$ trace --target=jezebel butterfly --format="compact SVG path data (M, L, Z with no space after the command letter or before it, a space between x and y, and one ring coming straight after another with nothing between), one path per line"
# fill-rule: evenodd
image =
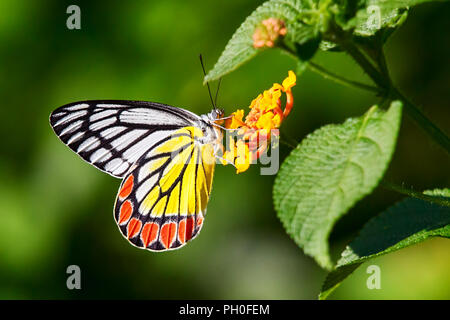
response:
M216 154L221 147L222 131L215 123L224 115L222 110L214 109L208 114L200 116L183 109L153 102L110 100L103 101L84 101L68 104L53 111L50 116L50 123L55 133L63 142L83 159L101 170L122 180L114 207L114 218L123 236L134 246L153 251L162 251L180 248L198 235L202 227L211 190L214 171Z

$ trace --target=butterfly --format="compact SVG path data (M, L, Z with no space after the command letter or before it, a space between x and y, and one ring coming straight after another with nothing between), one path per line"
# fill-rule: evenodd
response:
M71 103L58 108L50 114L50 123L54 131L61 141L86 161L102 171L122 180L114 205L114 218L122 235L134 246L152 251L166 251L180 248L198 235L202 227L211 191L216 156L221 147L222 129L218 124L224 114L223 110L214 107L210 113L199 116L187 110L154 102L115 100L94 100Z

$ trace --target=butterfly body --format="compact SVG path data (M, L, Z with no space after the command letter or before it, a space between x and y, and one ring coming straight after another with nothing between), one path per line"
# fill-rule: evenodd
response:
M50 115L50 124L59 138L82 158L99 169L123 180L119 189L114 208L114 218L123 236L134 246L153 251L162 251L180 248L199 233L202 226L211 189L217 150L221 147L221 130L214 122L224 114L222 110L214 109L208 114L200 116L186 110L158 103L137 101L101 100L71 103L57 109Z

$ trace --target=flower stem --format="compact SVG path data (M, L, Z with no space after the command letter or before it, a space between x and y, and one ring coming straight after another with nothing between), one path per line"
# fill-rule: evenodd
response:
M450 201L448 198L432 196L427 195L421 192L416 191L411 188L406 188L403 183L401 186L386 180L382 180L380 184L381 184L381 186L389 190L393 191L415 198L445 206L450 206Z
M308 61L308 68L312 71L317 73L324 77L324 78L332 80L339 84L344 85L350 87L361 89L377 93L379 93L379 89L375 87L358 82L357 81L349 80L345 78L331 72L327 70L321 66L314 63L310 61L309 63Z
M356 46L352 41L346 38L342 38L340 43L343 48L362 68L382 91L387 91L389 87L389 81L386 81L377 69L373 65Z

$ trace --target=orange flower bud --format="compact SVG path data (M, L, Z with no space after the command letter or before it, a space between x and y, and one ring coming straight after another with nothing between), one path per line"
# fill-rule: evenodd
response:
M274 47L276 42L280 36L283 37L286 35L287 31L284 21L280 19L272 18L268 18L270 19L263 20L260 25L256 27L252 37L253 39L253 46L256 48L270 47Z

